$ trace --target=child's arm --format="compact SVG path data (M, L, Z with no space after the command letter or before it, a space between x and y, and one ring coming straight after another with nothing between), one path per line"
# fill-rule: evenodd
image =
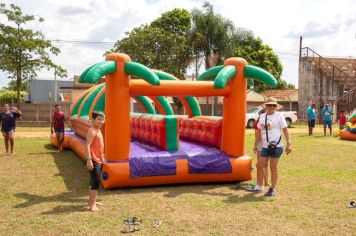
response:
M91 157L90 147L93 141L95 136L95 132L90 128L88 131L86 138L86 166L89 171L91 171L93 168L93 163Z
M258 149L257 148L258 142L260 142L261 138L261 130L259 129L255 129L255 140L254 147L253 151L257 154L258 153Z
M15 107L11 108L15 111L16 114L17 112L17 117L20 117L22 114L20 110L19 110Z
M50 132L51 132L52 135L53 133L53 129L54 127L55 117L53 113L52 119Z

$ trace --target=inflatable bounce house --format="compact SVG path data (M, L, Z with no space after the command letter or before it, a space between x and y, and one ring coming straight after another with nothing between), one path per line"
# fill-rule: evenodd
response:
M165 72L150 69L138 63L131 62L130 57L124 54L112 53L106 56L106 61L93 65L82 73L80 82L94 84L105 75L105 84L99 84L87 90L74 102L71 108L71 123L73 132L65 132L64 147L72 149L85 161L85 139L86 133L91 124L91 113L95 110L105 111L106 117L105 124L102 130L105 141L105 160L102 173L102 181L104 188L155 185L183 183L208 182L246 181L251 179L251 157L245 155L245 122L247 87L255 78L273 87L277 84L276 79L269 73L260 68L248 64L243 58L230 58L226 60L223 66L217 66L206 71L195 81L183 81ZM223 96L223 117L202 116L197 96L203 97L210 96ZM187 112L187 116L178 116L173 114L173 110L166 98L168 96L176 97L181 101ZM130 98L135 99L144 109L145 113L130 113ZM152 103L156 105L160 114L157 115ZM56 141L53 136L50 141L56 146ZM130 80L132 75L136 78Z
M347 140L351 140L356 141L356 113L352 115L351 116L346 124L346 128L340 132L340 139Z

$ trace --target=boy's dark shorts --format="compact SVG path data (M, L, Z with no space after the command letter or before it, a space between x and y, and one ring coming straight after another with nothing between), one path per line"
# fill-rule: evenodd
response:
M332 126L332 121L323 121L324 127L325 129L326 127L331 128Z
M1 131L3 135L3 136L7 136L11 133L15 132L15 128L10 128L12 129L1 130Z
M90 171L90 189L93 190L98 190L101 182L101 175L102 167L102 163L99 163L93 162L93 169L94 170Z
M54 128L55 133L64 133L64 128Z
M315 119L312 119L308 120L308 126L314 128L315 126Z

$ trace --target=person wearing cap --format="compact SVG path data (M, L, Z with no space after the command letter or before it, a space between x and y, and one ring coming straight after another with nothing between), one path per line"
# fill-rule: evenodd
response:
M316 105L314 103L309 107L308 107L307 111L308 123L309 131L309 135L312 135L313 133L313 128L315 127L316 113L315 109Z
M257 153L258 151L257 145L260 138L262 138L262 149L260 153L260 157L257 163L257 185L248 190L255 192L259 192L263 191L263 185L264 169L268 161L270 165L271 177L271 186L264 196L274 196L276 193L276 186L278 178L278 166L279 160L283 152L282 132L283 132L287 142L286 151L287 156L292 150L291 145L291 139L288 131L287 124L283 115L276 111L284 107L277 103L276 99L270 96L262 106L266 109L266 113L262 114L257 125L258 131L255 139L254 148L254 152ZM271 149L275 149L272 154Z
M330 135L332 134L332 125L333 113L334 115L333 110L329 105L330 104L325 104L324 108L322 109L321 114L323 117L324 132L324 136L326 136L326 127L330 128L329 129Z

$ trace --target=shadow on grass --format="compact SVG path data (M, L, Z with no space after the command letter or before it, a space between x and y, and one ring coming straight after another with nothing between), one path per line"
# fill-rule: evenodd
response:
M242 186L249 185L247 184L242 184L242 185L234 183L195 183L191 184L179 184L171 185L151 186L147 186L131 188L124 188L108 190L112 193L121 194L130 194L153 193L164 193L163 196L167 198L175 198L187 194L193 194L210 196L217 197L225 197L224 202L234 204L245 202L251 202L264 201L265 199L264 197L258 196L257 197L258 193L247 192ZM221 187L234 191L229 191L223 190L227 192L218 191ZM241 195L237 195L237 193L242 193Z
M67 203L81 203L80 207L83 209L88 200L82 199L83 195L75 192L65 192L60 194L49 196L43 196L31 194L23 192L24 193L19 193L15 194L16 197L21 198L27 200L26 202L15 205L14 208L24 208L39 204L52 202ZM79 206L59 206L54 208L51 212L55 213L59 211L54 209L61 209L68 208L68 212L72 212L76 210L73 210L79 207ZM63 213L63 210L61 210L61 213ZM72 208L72 207L77 207L73 209ZM47 213L49 212L45 213L43 214L49 214Z
M28 200L25 202L14 206L14 208L24 208L39 204L53 202L66 203L66 205L60 205L49 211L42 214L61 214L65 213L86 211L88 191L89 175L81 159L76 156L74 152L65 150L66 151L59 153L55 151L58 150L48 143L44 148L48 150L47 152L33 153L29 153L29 155L44 154L51 154L56 165L60 173L53 174L62 178L68 191L55 195L50 196L46 195L42 196L40 195L36 195L24 192L15 194L16 197ZM75 203L72 205L67 205L69 203Z
M43 214L61 214L75 212L82 212L87 211L87 199L88 193L89 175L83 162L73 151L66 151L59 153L56 152L57 149L50 144L44 146L49 151L45 152L41 152L41 154L51 154L60 173L53 174L62 178L68 191L55 195L50 196L46 195L36 195L24 192L15 194L16 197L27 200L26 202L18 204L13 208L25 208L44 203L56 203L60 204L51 210L41 213ZM185 194L194 194L211 196L216 197L224 197L224 202L237 204L246 201L261 201L264 199L253 196L255 194L246 194L239 196L233 191L222 192L217 189L223 187L235 190L241 190L233 187L236 184L228 183L198 183L196 184L183 184L160 186L153 186L134 188L121 188L109 190L99 190L101 196L116 194L120 195L125 194L163 193L164 198L175 198ZM38 153L30 153L30 155L40 154Z
M233 195L230 196L226 198L228 199L223 200L223 202L231 204L239 204L245 202L257 202L266 201L266 197L260 195L260 193L248 192L241 196Z

